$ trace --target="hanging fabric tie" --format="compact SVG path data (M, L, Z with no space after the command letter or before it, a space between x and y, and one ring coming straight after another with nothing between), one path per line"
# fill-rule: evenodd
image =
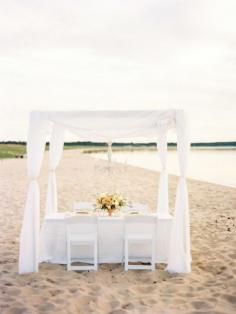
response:
M108 144L108 161L110 165L112 158L112 142L110 139L107 144Z
M167 135L165 130L159 130L158 141L157 146L160 160L162 169L161 170L160 176L158 198L157 213L159 218L165 218L170 216L169 213L169 205L168 186L168 182L167 161Z

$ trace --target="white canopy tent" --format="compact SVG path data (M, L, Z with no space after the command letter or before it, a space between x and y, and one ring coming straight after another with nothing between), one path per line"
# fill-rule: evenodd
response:
M73 132L80 138L98 142L100 141L109 143L127 138L144 137L149 139L154 137L158 139L157 143L162 167L160 178L157 212L159 220L169 216L168 195L167 151L167 131L174 127L177 132L177 145L179 161L180 173L176 196L175 211L171 232L167 270L171 272L186 273L191 271L190 239L188 197L186 179L187 158L189 147L187 118L182 110L158 111L104 111L50 112L35 111L31 112L29 127L27 147L27 169L29 181L28 191L20 240L19 273L38 272L38 254L40 221L39 217L40 205L40 194L37 180L39 175L49 128L52 124L49 157L49 175L46 205L46 214L57 212L57 193L55 171L60 161L63 149L65 129Z

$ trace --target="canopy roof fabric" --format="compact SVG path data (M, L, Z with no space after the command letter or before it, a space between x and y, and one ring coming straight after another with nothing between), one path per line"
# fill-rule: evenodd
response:
M27 168L29 183L27 198L20 240L19 273L38 272L38 250L40 198L39 187L37 180L39 175L48 132L51 124L52 130L50 142L49 163L49 175L46 208L46 213L57 212L57 193L55 171L60 161L63 149L64 137L64 131L68 130L74 133L81 139L85 139L93 141L106 141L109 143L127 138L134 138L142 136L148 139L154 136L157 140L159 154L162 167L160 178L157 211L159 219L164 219L169 216L168 193L168 179L166 153L167 155L167 144L166 133L171 128L175 128L177 132L177 142L180 172L180 176L176 194L175 215L171 230L167 270L171 272L189 272L191 267L188 196L186 183L187 155L189 147L188 128L188 124L184 112L176 109L161 111L79 111L75 112L51 111L33 111L30 116L27 149Z
M137 137L142 136L149 138L157 135L158 129L166 130L176 126L176 115L179 110L168 110L164 111L159 110L155 111L87 111L65 112L60 111L58 112L40 112L49 121L59 125L81 137L93 141L99 141L118 140L130 137Z

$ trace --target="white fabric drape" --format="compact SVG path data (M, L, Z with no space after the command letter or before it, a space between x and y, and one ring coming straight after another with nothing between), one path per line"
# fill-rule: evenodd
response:
M162 168L160 176L159 186L158 197L157 214L159 218L171 216L169 214L169 205L168 186L168 182L167 161L167 142L166 131L161 131L160 129L158 137L158 142L157 144L159 156L161 162Z
M57 212L58 208L57 203L57 188L55 171L57 167L58 166L62 155L64 142L64 128L58 125L54 125L50 141L49 156L49 172L48 187L47 191L46 208L46 214Z
M159 138L159 147L162 170L160 180L158 214L160 218L169 214L168 207L168 176L166 168L166 153L167 149L166 134L167 130L175 126L177 127L178 145L178 150L180 169L180 178L177 191L175 210L175 216L171 233L170 248L167 270L171 272L189 272L191 267L188 202L187 189L185 179L186 172L187 152L189 147L189 143L187 138L188 132L183 111L170 109L172 110L142 111L89 111L67 112L31 112L29 135L27 149L28 159L27 161L29 184L22 229L21 233L20 242L19 273L36 272L38 269L38 245L39 223L39 188L37 180L40 170L41 163L45 146L48 123L54 123L54 127L51 142L49 155L50 160L49 165L50 169L46 209L47 213L57 212L57 200L55 170L59 163L63 148L63 128L72 131L80 137L80 139L87 138L92 141L123 141L122 138L136 138L142 136L142 141L150 141L150 137L155 138L157 133L161 134Z
M20 237L19 268L19 273L38 272L38 246L39 224L39 211L40 205L39 188L37 178L39 175L40 169L46 142L47 128L47 120L44 113L32 112L31 115L28 135L27 150L27 171L29 180L29 184L22 228Z
M186 181L187 159L188 152L189 148L188 128L188 124L184 112L178 111L176 114L176 120L178 149L178 153L180 172L180 176L176 194L175 213L175 217L174 217L171 235L167 270L170 272L183 273L187 273L191 271L190 237L189 218L189 212L188 195Z
M142 111L132 111L128 110L122 111L89 111L67 112L48 112L48 119L53 122L62 126L80 137L80 139L93 141L96 142L108 142L109 140L118 142L128 138L138 137L142 137L142 141L145 141L146 136L149 142L151 136L156 137L157 127L167 129L173 126L175 115L175 110L172 109L168 110Z

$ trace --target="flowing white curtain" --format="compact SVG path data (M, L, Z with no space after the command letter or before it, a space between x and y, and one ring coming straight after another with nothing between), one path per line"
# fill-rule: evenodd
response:
M37 180L40 170L46 142L47 130L47 120L44 113L32 112L31 115L28 135L27 150L27 172L29 183L26 203L24 213L23 223L20 236L19 269L19 273L38 272L38 246L39 224L39 215L40 203L39 186Z
M188 124L187 120L183 111L177 111L176 116L176 123L177 131L178 153L180 172L180 176L176 195L175 212L175 216L173 222L170 241L170 245L167 269L170 272L183 273L187 273L191 271L191 264L190 241L189 214L188 194L186 182L187 158L188 153L189 149Z
M170 216L169 213L169 205L168 186L168 182L167 161L167 143L166 130L159 130L157 148L158 146L158 152L162 167L159 184L158 198L157 213L159 218L162 218Z
M49 172L48 185L46 203L46 214L57 212L58 208L57 201L57 188L55 171L57 167L58 166L62 155L64 142L64 128L58 125L54 124L50 141L49 156Z

